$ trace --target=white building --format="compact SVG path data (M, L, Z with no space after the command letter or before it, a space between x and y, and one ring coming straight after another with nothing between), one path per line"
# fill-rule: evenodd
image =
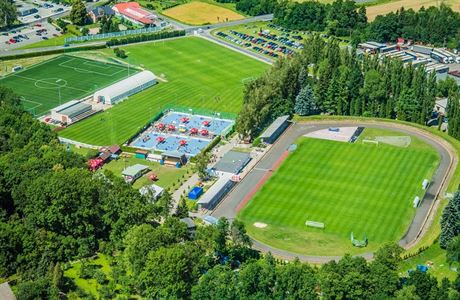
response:
M146 89L152 85L156 84L156 77L152 72L148 71L143 71L141 72L129 77L109 86L98 91L94 95L94 101L99 102L106 104L113 105L121 101L134 94Z
M55 108L51 110L51 118L56 121L66 124L70 124L87 117L97 112L91 108L93 107L89 104L81 102L76 100L72 100Z

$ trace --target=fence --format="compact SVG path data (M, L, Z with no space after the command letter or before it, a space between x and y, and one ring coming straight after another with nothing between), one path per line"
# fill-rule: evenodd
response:
M118 32L105 33L92 35L78 36L65 38L65 44L76 42L89 41L93 40L106 39L121 37L131 35L135 35L148 33L161 31L166 27L164 26L158 26L154 27L148 27L139 29L129 30L122 31Z

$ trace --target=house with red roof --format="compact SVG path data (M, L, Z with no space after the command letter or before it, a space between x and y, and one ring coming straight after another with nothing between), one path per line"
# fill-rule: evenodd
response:
M154 26L157 16L147 11L141 7L139 3L135 2L124 2L122 3L115 4L112 8L115 12L116 15L136 24L147 26Z

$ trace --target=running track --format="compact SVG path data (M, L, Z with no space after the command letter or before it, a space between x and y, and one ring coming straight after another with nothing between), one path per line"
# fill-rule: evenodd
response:
M424 199L406 233L399 242L402 247L409 249L420 239L431 224L433 216L437 208L440 199L439 195L443 195L450 179L458 163L456 152L450 144L443 139L418 128L412 126L380 121L330 121L326 120L300 123L293 123L265 155L244 178L227 196L211 214L216 217L225 217L231 220L235 218L237 213L250 199L257 190L268 178L272 174L272 169L281 163L288 147L300 136L310 132L334 126L359 126L379 128L394 130L417 137L434 147L440 155L440 163L433 177ZM257 241L253 239L253 248L265 252L269 252L278 257L289 259L297 257L301 260L312 263L323 263L333 260L338 260L341 256L312 256L295 253L275 248ZM365 253L360 255L367 259L372 259L374 253Z

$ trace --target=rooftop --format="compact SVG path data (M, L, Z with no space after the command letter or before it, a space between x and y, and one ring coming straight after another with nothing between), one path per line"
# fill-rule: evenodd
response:
M149 169L149 167L145 165L139 164L135 164L137 165L130 166L126 168L126 169L122 171L122 175L129 176L133 177L140 172L142 172Z
M75 101L74 103L72 100L70 104L65 107L60 106L54 110L57 112L57 113L68 116L71 118L76 116L80 114L85 111L89 110L93 107L91 105L86 103Z
M211 202L214 198L225 186L231 178L233 174L227 173L223 173L219 178L201 197L197 203L200 204L207 204Z
M224 172L235 174L239 173L244 166L251 160L250 154L249 153L233 151L229 151L220 159L214 167L216 170Z
M270 138L278 129L281 125L289 119L289 116L287 115L283 116L281 116L276 119L261 135L260 137L263 138Z
M120 13L130 18L140 22L147 25L149 24L153 24L154 22L155 15L154 15L140 7L139 3L135 2L127 2L123 3L119 3L117 4L112 7Z

